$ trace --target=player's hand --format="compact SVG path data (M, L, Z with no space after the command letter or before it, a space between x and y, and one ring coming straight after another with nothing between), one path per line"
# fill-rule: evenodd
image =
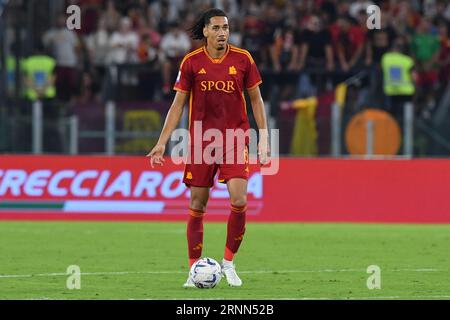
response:
M162 145L158 144L145 156L150 158L150 163L152 168L154 168L154 165L157 164L161 166L162 166L165 161L165 160L163 157L165 150L165 145Z
M269 161L269 154L270 150L269 149L268 140L266 139L261 139L258 145L258 154L259 160L261 165L264 165L268 163Z

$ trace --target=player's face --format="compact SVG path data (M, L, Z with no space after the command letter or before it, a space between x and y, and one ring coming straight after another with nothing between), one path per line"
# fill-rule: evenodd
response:
M218 16L210 18L210 23L205 27L204 32L206 38L209 44L213 46L217 50L224 50L227 46L228 41L229 37L229 26L227 17Z

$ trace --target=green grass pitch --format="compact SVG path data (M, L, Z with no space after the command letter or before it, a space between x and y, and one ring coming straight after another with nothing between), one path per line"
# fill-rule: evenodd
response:
M238 288L229 287L224 278L215 289L181 288L187 276L187 258L185 223L137 222L0 222L0 299L450 299L450 225L329 224L271 223L247 223L247 230L241 249L235 260L238 273L243 281L243 286ZM205 222L205 244L203 254L221 261L226 235L226 224ZM69 265L78 265L81 270L81 290L69 290L66 286L67 276L66 271ZM378 265L381 269L381 289L368 290L366 282L369 276L366 269L370 265Z

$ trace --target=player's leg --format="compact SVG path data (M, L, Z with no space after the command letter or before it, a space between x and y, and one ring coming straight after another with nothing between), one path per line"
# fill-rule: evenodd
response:
M218 168L214 165L202 164L186 164L183 181L190 189L191 194L190 199L189 215L187 227L188 252L189 254L189 266L192 266L193 263L201 257L203 242L203 216L205 213L207 204L209 197L209 189L213 186L214 178Z
M200 164L186 164L183 181L190 189L191 194L190 199L189 216L187 226L187 241L188 245L189 267L190 267L201 257L203 244L203 217L205 213L207 204L209 197L209 190L213 185L215 175L217 171L217 167L214 165ZM184 286L187 287L193 287L194 285L189 276L188 279Z
M228 221L227 228L227 237L223 262L223 272L226 277L229 284L233 286L239 286L243 283L236 273L233 261L235 254L237 253L243 239L245 231L247 200L247 180L242 178L232 178L227 183L228 190L230 195L231 211Z
M191 193L189 215L187 226L187 240L188 244L189 266L190 267L201 257L203 245L203 219L209 197L209 187L195 187L191 186L190 189ZM194 287L194 284L189 276L183 287Z
M245 232L246 211L247 205L247 180L240 178L234 178L227 181L227 186L230 196L231 211L229 216L227 228L227 239L224 257L227 261L232 261L240 246Z
M193 263L201 257L202 250L203 244L203 217L205 213L207 204L209 197L209 187L193 187L193 185L190 189L191 193L190 203L189 218L187 226L187 235L189 258L189 266L192 266Z

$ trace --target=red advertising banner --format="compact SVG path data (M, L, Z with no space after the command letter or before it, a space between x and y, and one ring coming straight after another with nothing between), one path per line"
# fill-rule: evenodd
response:
M278 173L273 175L261 175L258 165L251 166L248 188L248 209L247 216L249 221L358 222L450 223L450 160L347 160L325 159L280 159ZM7 220L114 220L133 221L150 220L173 221L186 219L189 202L189 191L182 182L184 165L174 165L168 158L163 167L151 168L146 157L51 156L0 156L0 219ZM225 221L229 213L229 200L226 185L217 182L211 190L206 219L212 221Z

